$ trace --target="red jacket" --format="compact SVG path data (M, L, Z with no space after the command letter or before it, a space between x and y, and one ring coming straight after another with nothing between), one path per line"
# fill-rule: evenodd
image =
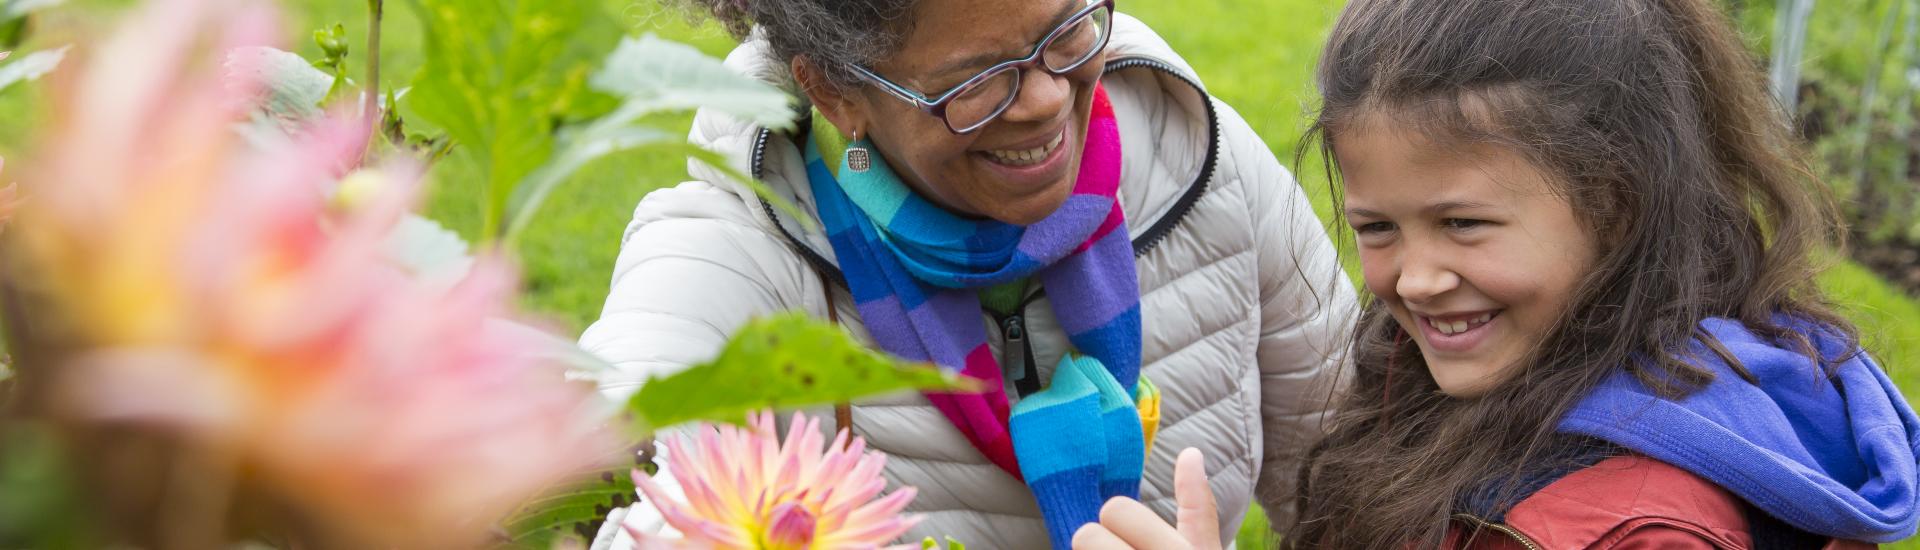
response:
M1489 524L1468 516L1458 516L1447 547L1460 550L1691 549L1749 549L1753 547L1743 501L1713 483L1671 465L1643 456L1613 457L1559 479L1515 505L1507 514L1505 524ZM1877 548L1875 544L1834 539L1823 547L1830 550Z

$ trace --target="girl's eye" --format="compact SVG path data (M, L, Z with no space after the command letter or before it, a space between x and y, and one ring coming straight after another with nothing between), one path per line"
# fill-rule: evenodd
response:
M1373 222L1360 225L1354 229L1358 234L1365 235L1379 234L1392 231L1396 227L1390 222Z
M1482 220L1455 218L1449 218L1442 221L1442 224L1445 228L1453 230L1469 230L1484 225L1486 222Z

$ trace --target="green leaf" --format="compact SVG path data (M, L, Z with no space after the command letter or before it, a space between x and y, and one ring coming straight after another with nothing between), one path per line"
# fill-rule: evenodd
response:
M662 110L704 108L718 110L766 127L781 129L791 128L793 97L780 89L732 70L719 61L690 46L660 38L649 33L639 39L624 39L608 59L606 65L589 81L595 88L626 99L628 108L637 107L635 117Z
M491 240L501 234L507 203L519 183L547 161L554 151L554 133L557 123L578 110L587 75L620 36L614 19L601 12L599 2L535 0L413 0L425 37L425 60L406 101L412 112L433 127L442 128L458 145L452 154L464 157L479 169L479 180L470 183L482 197L482 235Z
M795 312L751 321L739 330L716 359L667 377L650 379L627 403L627 409L643 427L661 428L696 420L738 423L748 412L768 408L791 408L841 402L867 396L906 390L975 391L972 381L927 365L903 365L889 357L860 345L840 328Z
M630 472L637 468L653 472L653 466L635 449L641 445L650 445L652 441L644 441L625 447L618 456L602 462L608 466L596 468L568 477L568 481L541 492L543 496L524 503L500 524L506 532L509 546L543 550L555 547L554 542L569 538L592 539L613 509L634 504L639 498Z
M55 49L35 52L0 66L0 92L17 83L35 80L50 72L58 66L71 46L65 46Z
M685 152L692 158L700 161L731 179L748 187L757 195L794 218L804 227L810 230L818 229L817 224L812 217L806 214L795 205L788 201L761 182L731 167L726 158L719 154L696 146L686 145Z
M258 82L264 89L254 116L263 116L282 125L285 130L324 115L320 105L335 82L335 77L314 67L312 63L295 53L268 47L244 47L229 52L226 61L226 78L231 82Z
M780 89L732 71L719 61L691 47L649 34L639 39L624 39L607 58L605 64L588 82L594 89L622 98L618 108L590 122L567 129L560 135L553 158L515 186L506 208L504 235L510 242L524 229L551 191L590 162L619 151L683 143L679 135L632 125L647 116L662 111L702 108L718 110L769 127L786 129L792 125L792 98Z

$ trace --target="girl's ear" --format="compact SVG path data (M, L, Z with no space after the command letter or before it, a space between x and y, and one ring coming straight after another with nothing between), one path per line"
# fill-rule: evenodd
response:
M824 70L805 56L795 56L791 62L790 69L798 86L813 106L817 110L846 135L864 134L869 127L868 122L873 119L868 112L868 103L855 91L841 89L829 81Z

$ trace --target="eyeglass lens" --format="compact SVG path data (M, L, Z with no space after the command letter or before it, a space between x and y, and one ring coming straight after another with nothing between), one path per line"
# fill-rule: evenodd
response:
M970 131L995 118L1011 104L1017 94L1021 70L1009 68L997 72L960 93L948 104L946 114L948 125L957 131ZM1109 30L1110 11L1102 9L1096 9L1084 16L1070 22L1056 34L1041 53L1041 63L1047 71L1055 74L1064 73L1075 69L1096 55Z

